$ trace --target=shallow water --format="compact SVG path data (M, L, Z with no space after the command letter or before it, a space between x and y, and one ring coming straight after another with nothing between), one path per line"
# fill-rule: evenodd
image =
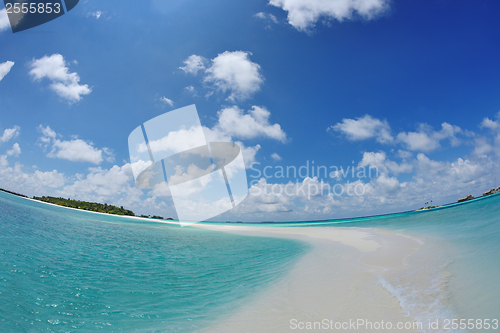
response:
M307 245L294 241L229 235L195 228L187 228L70 210L30 201L0 192L0 254L0 332L81 331L111 331L188 332L208 325L224 313L238 306L243 299L283 275L288 267L308 249Z
M216 322L223 315L232 312L258 291L282 277L310 247L302 243L283 239L240 236L195 228L181 228L176 226L70 210L30 201L0 192L0 252L2 256L0 263L0 331L106 331L188 332L201 329ZM395 297L408 318L424 323L424 332L460 332L460 329L444 328L447 319L473 319L476 326L471 332L477 331L477 320L500 319L500 288L496 280L500 277L500 194L490 198L439 210L346 220L305 223L300 225L343 226L381 229L416 238L424 244L417 253L409 257L406 266L397 270L388 270L378 276L379 284ZM428 329L425 325L439 319L439 330ZM279 224L283 227L297 224Z
M499 284L500 272L500 194L488 198L440 210L392 215L360 219L353 223L335 224L337 226L344 225L382 229L417 238L425 242L420 251L410 257L405 268L398 272L388 272L379 278L380 284L398 299L403 310L407 312L410 318L427 324L439 320L439 330L423 329L427 332L460 332L468 330L452 329L451 323L446 330L444 325L454 319L464 319L468 323L471 318L474 324L469 332L484 331L485 318L492 325L494 320L500 320L500 288Z

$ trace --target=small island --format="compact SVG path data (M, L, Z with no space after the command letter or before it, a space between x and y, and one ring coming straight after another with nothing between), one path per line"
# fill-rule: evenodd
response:
M496 188L491 188L491 189L484 192L483 193L482 197L485 197L496 193L500 193L500 186ZM433 206L429 205L429 202L426 202L423 207L416 209L416 211L420 211L441 207L443 206ZM467 195L467 196L459 198L457 202L460 203L475 199L475 197L471 194ZM432 203L432 199L430 202Z
M500 186L496 188L493 188L484 192L483 193L483 197L497 193L499 193L500 191ZM468 196L460 198L458 200L459 203L475 199L475 197L471 194L468 195Z
M102 213L125 216L130 216L146 218L166 220L175 220L172 218L166 218L166 219L161 216L156 215L150 216L152 215L135 215L133 211L126 209L122 206L119 207L105 203L88 202L79 200L66 199L61 197L57 197L45 196L39 197L33 196L31 199L43 202L57 205L70 208ZM0 192L1 191L21 197L25 198L30 199L28 196L15 192L6 189L0 188Z
M78 209L103 213L119 215L135 216L134 212L130 210L126 209L122 206L118 207L113 205L109 205L106 203L102 204L102 203L89 202L77 200L66 199L61 197L57 198L56 197L46 196L38 197L34 196L32 199L40 201L67 207Z

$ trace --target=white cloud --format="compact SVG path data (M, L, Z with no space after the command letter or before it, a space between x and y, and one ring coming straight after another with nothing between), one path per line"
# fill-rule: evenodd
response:
M18 126L14 126L13 128L9 129L5 129L2 136L0 138L0 142L6 142L13 138L18 136L19 135L20 127Z
M494 147L488 143L488 139L485 137L479 137L474 140L474 144L475 148L473 152L474 155L485 155L493 151Z
M357 166L362 167L370 166L378 168L376 174L385 174L392 173L395 175L402 173L410 173L413 169L413 165L405 162L399 164L394 161L387 159L385 152L381 151L379 152L367 152L363 153L362 159Z
M252 147L245 147L244 143L237 141L239 142L236 142L240 147L242 151L242 154L246 168L250 168L255 161L257 161L255 157L258 151L262 147L258 144Z
M197 75L198 71L203 70L201 71L205 70L206 66L205 65L208 61L207 59L198 55L194 55L189 56L184 62L185 66L183 67L178 67L185 72L190 74Z
M382 121L365 114L365 117L359 117L355 119L348 119L344 118L342 122L328 128L328 130L334 130L343 133L349 140L356 141L363 140L375 137L378 142L383 143L389 143L393 142L393 138L390 133L390 127L387 121Z
M161 101L166 104L171 105L169 106L173 106L174 102L170 99L165 97L161 97L160 100Z
M261 19L265 19L267 17L266 13L262 12L258 12L260 13L256 13L254 16L259 18Z
M90 173L85 176L78 179L72 184L65 187L60 192L73 197L87 197L92 194L96 194L102 197L110 197L129 190L130 184L133 178L130 164L127 163L121 167L116 165L108 170L100 168L90 168Z
M260 12L258 14L257 12L254 16L260 19L277 24L278 22L277 18L272 14L268 13Z
M485 128L487 128L493 131L495 131L500 130L500 112L499 112L496 117L497 117L498 121L494 121L488 118L489 117L484 118L481 124L480 123L480 127Z
M260 136L267 137L284 142L286 139L286 135L279 124L275 124L271 125L269 122L270 112L262 107L252 106L252 109L245 115L242 110L235 106L232 106L219 111L219 123L215 126L228 135L246 139L254 138Z
M7 151L7 155L11 156L15 156L18 157L21 153L21 149L18 143L14 143L12 149Z
M54 54L50 56L45 56L39 59L33 60L30 64L31 69L29 73L32 75L35 80L40 80L44 78L51 80L50 88L56 92L61 97L66 99L70 102L78 102L82 97L84 95L90 94L92 90L87 84L83 85L79 85L80 78L77 73L69 73L69 69L62 55L60 54Z
M380 176L374 180L374 183L377 184L377 188L384 193L393 193L399 190L400 190L401 185L398 179L394 177L390 177L383 173Z
M100 149L94 148L91 142L88 143L80 139L74 139L70 141L65 141L55 140L52 146L52 150L47 156L52 158L56 158L65 159L70 161L81 162L89 162L95 164L100 164L103 160L102 156L102 152Z
M440 141L447 139L450 141L451 146L457 146L461 144L461 141L456 135L463 132L460 127L444 122L440 131L434 131L431 126L424 124L420 124L417 132L401 132L396 136L396 140L390 135L391 130L387 121L382 121L369 115L364 115L366 116L354 119L345 119L341 122L329 127L328 131L332 130L343 133L349 140L357 141L374 138L379 142L383 144L394 143L403 143L408 150L415 151L431 152L441 146ZM488 126L494 126L489 123ZM470 131L464 134L470 134Z
M196 89L191 85L192 86L188 86L184 88L186 91L194 95L196 95Z
M364 152L363 155L362 160L357 164L361 167L368 166L374 166L383 169L385 172L386 168L384 164L386 160L386 153L384 152Z
M103 14L103 12L99 10L94 12L89 13L89 15L95 18L95 19L99 19Z
M184 62L185 66L179 68L185 72L195 75L200 71L204 72L203 82L209 90L205 95L206 98L210 97L216 91L229 92L228 100L233 101L246 99L256 92L259 91L264 80L263 76L260 73L260 66L249 59L251 52L237 51L232 52L226 51L213 59L209 60L199 55L190 55ZM196 89L192 85L185 88L187 91L196 95Z
M463 131L457 126L451 125L445 122L441 125L442 129L439 131L434 131L429 125L421 124L418 132L402 132L397 135L398 141L404 143L409 150L416 151L430 152L440 147L440 140L449 139L452 146L457 146L460 144L460 140L455 135Z
M64 185L65 181L64 176L65 175L60 173L56 170L51 171L53 172L42 172L38 170L36 170L34 174L34 177L37 183L51 188L58 188Z
M232 52L226 51L212 60L212 65L205 70L206 75L204 79L204 82L213 84L215 88L224 92L229 91L231 92L228 99L233 101L246 99L259 90L264 78L259 72L260 66L249 60L250 52L236 51Z
M257 181L253 180L247 199L231 213L233 218L248 220L306 220L358 216L401 211L419 208L431 200L438 205L454 201L469 193L480 194L485 190L497 185L500 178L497 174L498 162L488 157L476 159L459 158L452 162L435 161L420 153L406 165L412 165L415 171L411 181L402 181L395 176L390 175L393 161L387 160L385 152L368 152L363 155L363 160L357 165L377 164L382 171L376 177L355 180L349 180L339 183L340 177L333 184L315 178L306 177L301 181L282 183L274 183L263 178ZM345 189L340 196L341 188Z
M126 164L121 167L116 165L112 167L108 170L99 168L89 168L90 172L86 176L81 174L77 174L68 178L57 170L47 171L34 170L34 172L25 172L21 164L17 163L12 167L8 166L7 156L3 155L0 158L0 186L16 192L30 195L49 195L76 198L82 200L97 202L105 202L113 204L122 205L130 209L134 204L136 208L140 207L151 213L151 210L160 207L168 207L163 203L155 203L156 198L147 198L144 202L140 199L143 194L142 190L132 185L131 182L133 180L130 165Z
M500 111L496 116L497 120L495 121L488 118L484 118L480 125L481 128L486 128L490 130L490 133L494 135L493 139L483 136L477 137L475 138L474 143L475 148L473 152L476 155L485 155L491 152L493 152L499 156L500 156Z
M206 140L209 142L233 142L232 138L229 134L222 131L219 127L215 126L215 127L211 129L203 126L203 130ZM257 153L261 146L258 144L252 147L246 147L244 143L240 141L234 142L240 147L244 160L246 168L250 168L255 161L255 157Z
M353 18L355 13L364 19L369 20L384 12L388 9L389 0L269 0L269 3L274 6L279 7L288 12L288 22L298 30L304 31L313 26L318 20L325 19L334 19L340 21Z
M398 156L403 159L407 159L412 157L413 154L411 152L403 150L398 150Z
M398 140L406 144L407 149L414 151L420 151L429 152L434 150L440 147L439 140L438 140L423 132L410 132L406 133L402 132L397 135Z
M0 166L3 167L7 167L9 164L7 158L7 156L5 155L0 155Z
M273 153L271 156L272 159L276 161L282 160L281 155L280 157L277 153Z
M33 173L27 173L23 171L23 166L17 162L12 168L8 166L7 156L4 155L0 157L0 180L1 186L19 193L30 194L34 193L42 193L46 195L47 188L57 188L63 186L65 182L64 174L59 172L56 170L44 172L37 170Z
M43 135L39 140L44 143L46 148L50 144L52 143L51 150L47 155L48 157L53 158L65 159L70 161L81 162L89 162L97 165L103 161L103 153L108 156L107 160L112 162L111 151L106 148L100 149L93 147L93 142L87 142L77 138L67 141L60 140L56 138L57 134L48 126L44 128L41 124L38 128Z
M7 27L10 27L10 22L5 8L1 10L0 11L0 32L5 30L9 28Z
M15 63L11 61L7 61L3 63L0 63L0 81L9 73L11 69L14 64Z
M237 211L245 214L259 212L268 213L287 212L291 212L293 208L293 201L296 191L290 190L288 191L293 195L280 195L282 184L268 184L266 179L262 178L257 182L252 185L249 190L249 194L245 200L241 204L236 207ZM272 190L274 185L275 191L273 192Z

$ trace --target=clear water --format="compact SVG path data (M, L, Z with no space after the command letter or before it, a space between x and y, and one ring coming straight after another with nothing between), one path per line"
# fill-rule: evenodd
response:
M0 332L90 331L188 332L208 326L226 313L233 311L250 295L283 276L291 265L308 250L307 245L289 240L238 236L192 228L186 228L69 210L30 201L0 192ZM423 332L460 332L442 328L443 319L500 319L500 194L491 197L445 209L345 220L280 224L278 226L345 226L381 229L417 238L425 243L403 269L379 276L379 284L399 300L401 306L410 318L425 323L429 320L440 319L441 328Z
M184 228L64 209L30 201L0 192L0 332L85 331L189 332L210 324L221 314L232 310L249 295L283 275L291 263L307 251L308 247L300 242L277 239L238 236L192 228Z
M487 198L441 210L412 213L405 213L394 216L377 217L359 221L348 225L384 229L425 240L425 244L410 262L407 274L420 275L421 285L409 287L392 280L391 286L401 293L398 298L407 304L408 311L418 319L436 318L493 319L500 319L500 195L495 195ZM420 310L417 304L421 299L422 289L433 296L433 304L420 304Z
M401 269L387 271L378 277L379 284L395 297L406 314L411 320L423 323L423 332L478 332L486 329L452 329L450 324L447 330L444 324L454 319L465 319L465 322L489 319L490 324L494 318L500 324L500 193L488 197L433 210L340 220L291 222L278 224L260 223L260 225L288 227L293 226L354 227L379 229L412 237L423 243L421 249L409 258L407 264ZM435 323L437 319L439 323L438 329L429 329L429 322ZM495 331L500 331L500 325Z

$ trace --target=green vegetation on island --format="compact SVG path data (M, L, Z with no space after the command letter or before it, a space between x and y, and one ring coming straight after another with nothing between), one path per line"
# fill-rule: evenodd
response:
M431 209L439 207L440 206L426 206L422 207L418 209L417 210L417 211Z
M134 212L123 207L124 206L119 207L112 205L105 204L92 202L88 202L77 200L73 200L69 199L52 197L48 196L36 197L34 195L33 199L62 206L78 209L103 213L119 215L135 216Z
M61 206L77 209L110 214L126 216L136 216L133 211L126 209L122 206L119 207L105 203L86 202L86 201L66 199L61 197L57 197L45 196L39 197L33 196L32 199ZM0 191L3 191L7 193L26 198L30 198L28 196L1 188L0 187ZM145 218L159 219L163 220L164 218L161 216L155 215L151 216L149 215L140 215L140 217ZM175 220L169 217L164 220Z

